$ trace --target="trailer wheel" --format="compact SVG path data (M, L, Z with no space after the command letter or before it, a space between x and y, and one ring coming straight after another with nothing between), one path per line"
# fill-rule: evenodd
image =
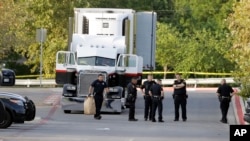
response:
M71 110L64 110L65 115L66 114L71 113Z
M5 116L3 122L0 123L0 128L8 128L10 125L11 127L12 121L13 123L12 118L9 112L7 111L5 111Z

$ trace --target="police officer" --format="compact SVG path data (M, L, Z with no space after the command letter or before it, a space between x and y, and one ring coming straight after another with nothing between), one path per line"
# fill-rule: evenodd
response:
M188 96L186 92L186 84L185 80L181 79L181 75L179 74L174 75L176 76L176 80L175 80L173 85L174 91L173 95L175 108L175 117L174 121L179 121L179 107L181 106L182 113L182 117L183 121L186 121L187 120L186 111L187 98Z
M135 103L137 96L137 88L136 90L137 79L138 78L134 77L130 80L132 81L127 85L127 100L129 104L129 116L128 120L131 121L138 121L138 119L135 119Z
M162 101L164 98L164 93L163 89L161 85L161 81L159 78L157 81L157 84L153 85L150 90L149 92L152 98L152 122L156 122L155 115L157 107L158 109L158 121L161 122L165 122L162 119L162 112L163 108Z
M103 97L104 89L106 93L108 93L108 89L107 84L103 79L104 79L104 76L101 74L99 74L97 80L93 81L89 89L89 94L94 94L95 103L96 107L96 115L95 113L94 118L100 120L102 118L100 114L101 109L103 101Z
M149 91L152 86L153 85L157 83L154 81L153 80L153 75L149 74L147 77L147 80L143 82L143 85L141 87L142 94L144 98L145 101L144 116L145 121L149 120L147 119L151 120L152 112L152 99L150 95L149 96Z
M232 95L233 97L234 91L231 86L227 84L225 79L222 79L221 81L221 85L218 87L217 92L218 97L220 102L220 107L222 115L222 119L220 121L223 123L227 123L227 115Z

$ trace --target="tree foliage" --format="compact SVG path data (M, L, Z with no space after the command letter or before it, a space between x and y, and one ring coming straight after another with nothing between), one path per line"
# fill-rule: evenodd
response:
M22 17L24 15L23 10L22 10L20 5L15 5L13 0L1 0L0 3L0 14L1 12L0 21L0 48L1 52L0 56L0 60L6 59L7 55L11 53L13 56L13 51L14 47L18 45L21 42L18 37L19 37L19 33L17 32L15 32L23 26L22 22L24 21Z
M156 59L159 64L159 65L163 66L164 70L164 72L170 71L177 66L178 60L178 53L181 53L177 50L179 50L181 46L180 38L181 40L181 34L173 27L165 23L160 23L160 21L157 25L157 42L156 55ZM164 75L164 79L166 76L167 75Z
M186 71L190 71L229 72L235 69L235 63L240 64L237 60L231 62L228 52L233 44L239 46L243 46L238 44L246 40L246 36L240 40L231 40L231 33L238 37L243 36L241 33L243 29L239 27L236 23L243 24L244 18L239 19L237 14L236 5L233 9L234 0L215 0L211 1L207 0L175 0L108 0L42 0L1 0L0 5L0 49L5 51L5 59L10 59L14 55L14 60L19 60L20 55L26 60L25 65L29 67L32 73L38 73L40 65L40 44L35 39L36 29L41 28L47 29L47 39L43 46L43 73L47 75L55 73L55 56L57 51L67 49L68 31L68 17L73 17L73 7L84 8L126 8L133 9L137 11L156 11L158 20L157 29L157 44L156 57L157 63L161 65L165 70L188 72ZM235 11L231 16L231 24L234 19L240 20L229 26L228 27L226 20L228 16L234 10ZM248 8L239 9L238 13L242 15L242 11L247 13ZM233 55L240 55L239 51L234 51ZM248 26L246 24L239 26ZM249 51L245 49L244 52Z
M249 14L250 8L250 1L244 0L241 1L236 3L235 4L233 10L235 11L228 17L229 27L231 31L233 38L232 37L233 42L233 46L232 47L229 55L228 55L230 59L236 63L238 67L234 70L235 79L239 81L242 85L243 90L242 88L241 94L247 97L250 97L250 61L249 63L250 57L250 19L250 12Z
M0 19L0 63L5 63L7 68L8 67L14 69L17 74L26 74L30 73L28 66L23 65L23 59L24 57L16 50L20 47L26 47L30 44L26 37L27 31L24 29L25 25L25 21L27 18L26 4L22 1L6 0L1 0L0 3L0 14L1 12Z
M178 32L178 36L175 36L175 41L178 45L176 46L175 53L172 53L172 46L168 44L172 39L166 37L160 36L159 40L156 43L165 42L165 47L158 45L162 53L157 55L158 57L157 61L161 61L162 54L169 54L164 56L166 58L170 58L175 60L171 64L176 72L200 71L211 72L229 72L234 69L234 65L225 55L231 45L230 40L228 37L230 34L225 21L228 15L232 10L232 0L225 1L217 0L212 2L210 1L196 1L178 0L168 4L169 10L158 10L161 15L165 14L169 17L161 18L160 21L166 23L165 25L170 27ZM164 30L163 33L158 29L158 33L169 35L169 30Z

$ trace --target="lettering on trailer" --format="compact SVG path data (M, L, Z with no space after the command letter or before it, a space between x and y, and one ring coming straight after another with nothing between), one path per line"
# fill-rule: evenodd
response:
M230 141L240 141L238 140L243 141L248 141L250 137L250 125L230 125Z

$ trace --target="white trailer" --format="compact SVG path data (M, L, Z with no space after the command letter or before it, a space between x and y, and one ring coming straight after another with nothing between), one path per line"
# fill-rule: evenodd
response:
M104 112L116 112L120 113L125 105L125 96L126 86L130 81L132 77L137 77L139 86L141 83L143 70L154 68L155 35L156 21L156 13L152 12L136 12L131 9L117 9L95 8L74 8L74 32L72 36L72 41L68 51L58 51L56 57L56 84L63 84L63 96L61 102L62 108L66 114L72 111L82 111L84 100L88 94L88 89L92 81L96 80L98 74L101 73L105 75L105 79L111 92L107 94L106 93L101 111Z

